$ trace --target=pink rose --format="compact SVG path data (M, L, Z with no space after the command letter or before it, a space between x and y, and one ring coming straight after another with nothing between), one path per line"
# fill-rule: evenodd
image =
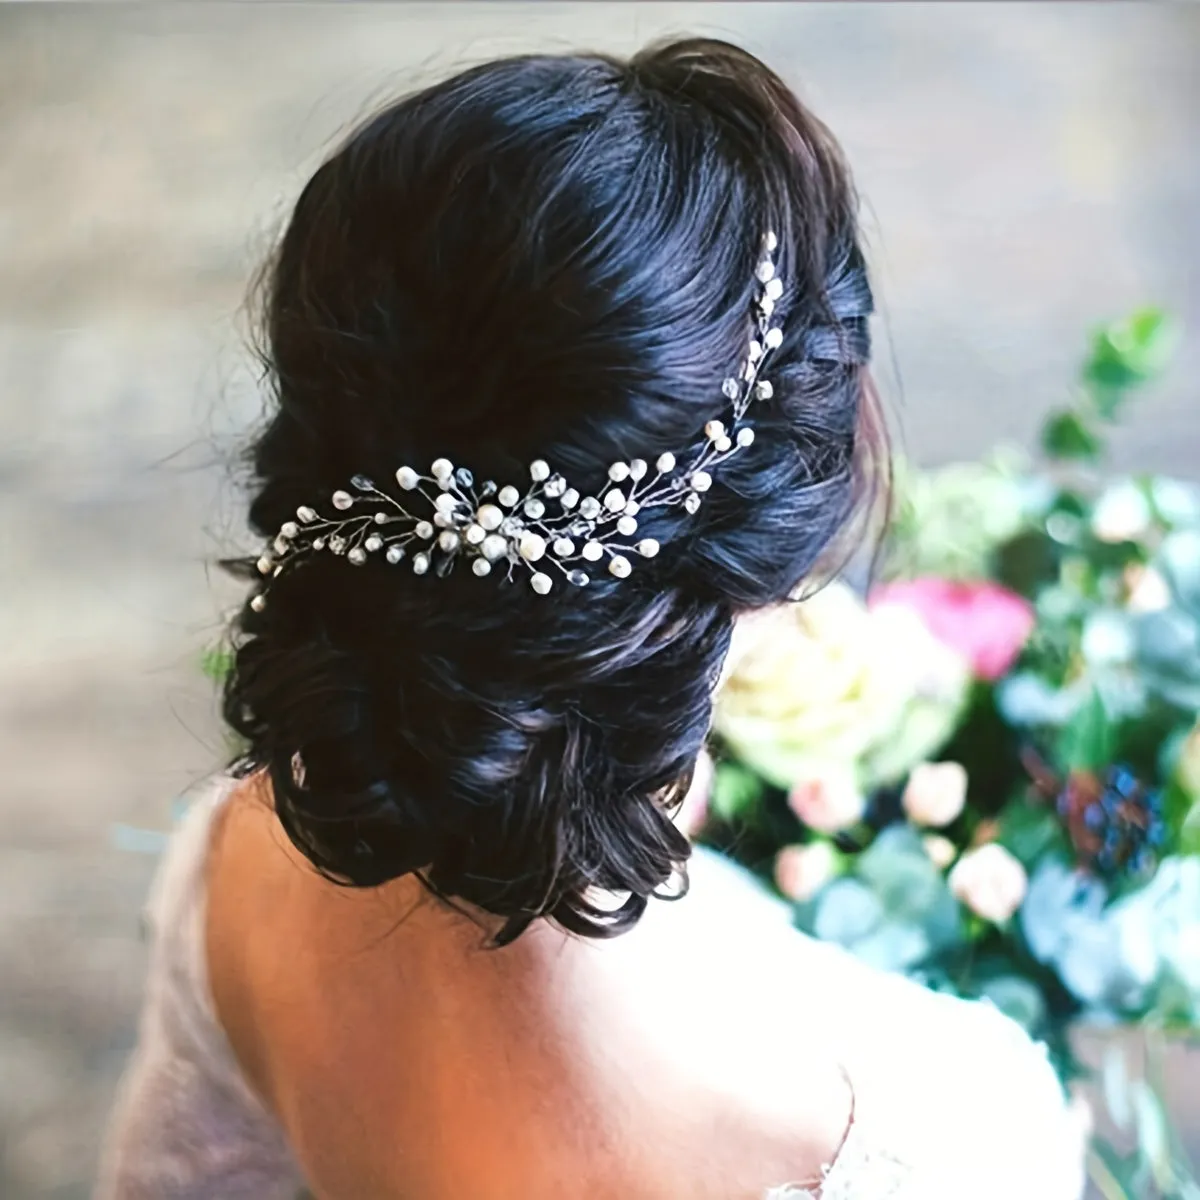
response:
M862 817L866 804L866 798L859 786L854 771L847 767L832 768L799 783L793 789L789 797L790 807L805 825L818 832L833 833L853 825Z
M715 772L713 761L707 750L703 750L697 759L690 788L674 816L674 823L685 836L692 838L701 830L707 818L709 800Z
M871 594L871 608L897 605L915 610L938 639L964 656L971 664L976 676L986 680L997 680L1014 664L1036 623L1033 608L1027 600L1002 586L987 581L963 582L927 577L883 585Z
M792 845L783 848L776 857L774 875L776 885L784 896L793 901L804 901L813 897L832 879L840 872L840 862L838 853L828 841L820 840L803 845Z
M948 880L952 893L973 912L988 921L999 923L1006 921L1017 911L1025 897L1028 881L1024 867L1010 852L997 843L988 843L965 853L951 871Z

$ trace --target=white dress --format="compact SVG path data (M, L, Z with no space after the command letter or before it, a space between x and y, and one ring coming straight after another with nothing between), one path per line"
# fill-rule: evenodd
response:
M869 968L836 947L804 939L803 948L819 969L821 984L804 997L805 1020L817 1019L846 1051L842 1060L854 1092L854 1116L843 1144L817 1193L782 1181L763 1200L1079 1200L1083 1189L1083 1139L1043 1050L993 1007L934 994L904 979ZM215 1015L204 958L204 862L213 814L229 790L228 780L219 780L191 807L164 856L146 909L153 945L137 1048L123 1079L101 1163L96 1200L293 1200L303 1193L303 1181L281 1129L246 1083ZM769 900L748 875L712 854L699 851L692 863L693 889L706 895L712 918L735 922L740 939L762 940L761 953L795 952L800 934L789 928L787 908Z

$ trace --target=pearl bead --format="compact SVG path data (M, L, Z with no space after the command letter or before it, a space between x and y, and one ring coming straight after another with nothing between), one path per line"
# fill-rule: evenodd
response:
M588 520L592 520L599 516L601 511L601 505L594 497L588 496L583 499L580 504L579 509L581 516Z
M748 355L750 363L756 362L762 357L763 351L762 345L756 340L752 338L748 348Z
M546 481L544 489L546 496L553 498L558 498L562 496L567 488L566 480L560 475L555 475Z
M472 523L465 529L465 538L468 543L474 545L479 545L486 538L486 531L483 526L477 523Z
M629 478L630 472L628 464L621 462L616 462L611 465L608 471L608 476L611 481L618 483L622 482Z
M769 317L773 312L775 308L775 301L769 296L765 296L759 301L759 306L763 315Z
M630 516L622 516L617 523L618 531L624 536L631 536L637 531L637 523L636 519Z
M449 479L453 473L453 465L447 458L438 458L431 465L431 473L440 483Z
M565 558L574 554L575 548L574 542L570 538L560 537L555 540L552 548L555 555L561 558Z
M317 514L310 506L301 506L296 509L296 514L300 521L307 523L311 523L317 519Z
M452 529L444 529L438 536L438 545L448 554L453 554L458 548L460 543L460 539L457 533Z
M644 557L651 558L655 556L659 551L660 547L658 542L654 539L644 539L637 544L638 553Z
M250 600L250 607L257 613L263 612L267 604L266 597L262 594L257 594Z
M756 385L755 390L756 398L762 400L768 400L772 398L773 394L773 387L769 380L761 380Z
M765 247L768 253L774 252L778 245L778 239L776 234L772 231L768 231L764 238Z
M388 547L385 555L387 562L393 565L401 561L405 554L404 548L396 544Z
M579 492L573 488L568 488L563 494L561 498L561 504L564 510L568 511L572 509L579 503L580 497Z
M648 469L648 465L644 459L636 458L631 461L629 465L629 470L630 476L635 482L640 480L646 476Z
M777 300L782 297L783 289L783 285L782 280L777 277L774 277L766 283L765 294L767 298L773 301Z
M347 556L349 561L353 564L359 566L365 564L367 557L365 550L360 547L356 547L350 550Z
M621 555L617 555L612 557L608 565L609 572L616 578L621 579L628 577L631 571L631 565L628 559Z
M602 558L604 551L602 544L596 541L590 541L585 543L582 549L582 556L589 561L597 561Z
M523 509L526 515L531 519L536 520L541 518L545 512L545 505L540 499L534 498L530 498L524 504Z
M425 574L428 570L430 563L429 557L425 552L420 552L413 557L412 563L412 567L414 574L421 575Z
M481 557L473 559L472 566L472 570L475 575L479 577L483 577L491 573L492 567L491 563L488 559Z
M723 436L714 443L715 448L719 453L723 453L727 452L731 449L733 444L731 440L728 436Z
M372 534L365 539L364 546L368 552L374 552L379 550L383 544L382 539L378 534Z
M280 533L283 537L291 539L296 537L298 533L298 526L293 522L285 522L280 529Z
M757 279L761 282L765 283L771 280L775 274L775 269L773 264L768 260L763 260L758 265L755 272Z
M416 524L415 529L416 536L423 540L430 540L434 535L434 527L429 521L421 521Z
M256 567L259 572L264 575L270 574L274 567L274 562L269 556L265 555L257 559Z
M690 485L695 492L706 492L711 487L712 481L711 475L704 471L695 471L690 478Z
M527 531L520 536L518 544L518 552L526 561L533 562L540 560L544 556L546 549L546 543L544 538L535 533Z
M783 339L782 330L778 327L772 327L766 334L764 340L767 348L772 349L778 348L781 344Z
M626 505L624 511L625 515L631 517L635 516L640 512L641 506L637 501L629 500Z
M498 528L505 518L503 512L497 505L485 504L479 508L476 517L478 524L485 530L490 532Z
M335 508L342 511L349 509L353 503L353 498L346 492L342 490L338 490L333 493L332 498L332 502Z
M683 502L683 506L688 513L693 515L698 512L701 506L701 499L699 495L693 492L687 495Z
M452 516L443 512L439 511L434 514L433 521L434 525L441 529L451 529L455 527L455 522Z
M726 431L723 422L719 420L710 420L705 427L705 434L708 439L715 442L725 436Z
M744 448L749 446L755 441L755 432L753 428L749 427L744 427L738 431L737 438L738 445Z
M604 498L604 506L611 512L619 512L623 510L626 503L626 498L623 492L619 489L614 488L607 493Z
M506 556L509 548L507 540L502 536L494 533L488 535L481 545L481 553L487 559L494 562Z
M500 489L497 499L502 506L506 508L512 508L517 504L520 498L519 493L515 487L509 485Z
M325 549L327 543L325 537L319 537L314 540L313 545L314 549L319 551Z
M540 572L533 574L530 581L533 589L536 593L543 595L547 594L552 588L553 582L550 576Z
M405 490L412 490L416 488L419 482L419 477L416 471L407 466L402 466L396 472L396 479L399 486Z
M376 512L374 519L375 523L382 525L388 521L388 515L385 511Z
M449 514L454 512L459 503L455 496L448 493L444 493L437 496L435 503L435 508L442 513Z
M531 463L530 468L530 475L533 481L538 482L546 481L550 474L550 469L547 463L543 460L538 459Z
M664 474L674 470L676 463L676 459L674 453L666 452L661 455L658 459L656 465L659 472Z

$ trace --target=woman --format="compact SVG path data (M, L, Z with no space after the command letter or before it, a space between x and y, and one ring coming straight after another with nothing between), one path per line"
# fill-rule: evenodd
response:
M686 39L646 50L627 62L595 54L493 61L392 105L353 133L304 188L265 281L265 352L278 406L255 446L251 524L268 539L239 621L225 714L243 742L234 770L195 805L164 864L151 908L157 938L141 1040L115 1116L99 1194L111 1198L316 1196L333 1200L909 1198L1076 1198L1080 1150L1046 1057L997 1011L933 995L795 934L782 910L727 864L694 854L671 820L702 748L736 616L792 597L870 495L881 449L865 376L871 303L849 179L833 139L761 62L726 43Z

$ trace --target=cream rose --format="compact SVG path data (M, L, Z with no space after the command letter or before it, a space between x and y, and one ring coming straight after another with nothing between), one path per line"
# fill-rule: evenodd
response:
M774 876L776 884L782 894L792 901L802 901L810 899L840 872L840 855L828 841L820 840L808 844L787 846L779 852L775 861Z
M955 844L949 839L939 834L927 834L922 839L922 844L930 860L941 870L948 868L954 861L958 853Z
M1028 881L1024 867L1010 852L997 843L989 843L965 853L951 871L948 880L952 893L975 914L995 924L1010 919L1020 906L1026 894Z
M920 825L937 828L950 824L963 810L967 796L968 776L965 768L957 762L921 763L913 769L902 796L902 806L909 819Z

